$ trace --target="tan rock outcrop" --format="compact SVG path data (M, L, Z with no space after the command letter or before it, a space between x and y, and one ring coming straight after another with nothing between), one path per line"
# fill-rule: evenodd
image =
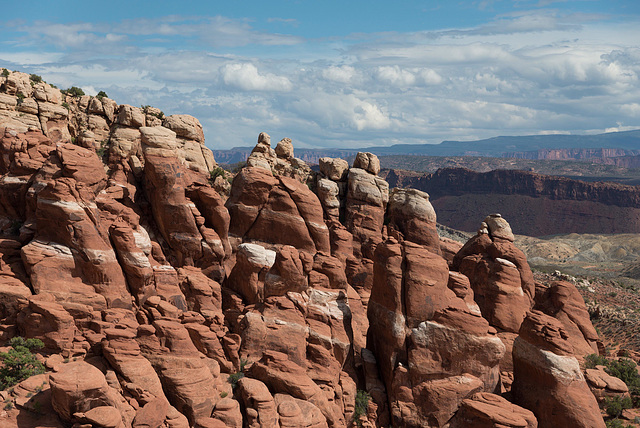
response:
M380 171L380 164L379 160L377 156L371 153L367 152L359 152L354 159L353 168L363 169L370 173L377 176Z
M436 254L440 254L440 242L436 227L436 213L429 201L429 194L413 189L394 188L389 197L389 203L386 215L389 220L389 224L394 226L403 234L405 239L425 246L432 252Z
M361 245L354 245L354 253L357 257L362 254L361 246L371 239L375 243L382 241L382 230L386 205L389 199L389 188L386 181L362 169L352 167L349 171L345 213L346 211L345 224L348 230L353 234L354 242Z
M278 143L275 150L271 147L271 137L267 134L263 132L258 137L258 141L247 160L247 167L257 167L269 171L276 175L289 177L303 183L309 182L311 175L311 170L307 164L303 161L294 157L293 146L289 138L285 138Z

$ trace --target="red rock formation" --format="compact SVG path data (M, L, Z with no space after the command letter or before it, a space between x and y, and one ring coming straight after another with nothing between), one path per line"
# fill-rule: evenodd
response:
M515 405L500 396L488 393L477 393L469 399L463 400L462 405L451 423L450 428L464 428L468 427L481 428L514 428L518 427L535 428L539 426L533 413L528 410Z
M120 418L124 426L130 426L135 411L118 392L108 385L104 375L96 367L84 362L76 362L65 366L63 370L50 376L51 391L53 408L63 420L70 421L74 420L76 412L86 412L102 406L111 406Z
M597 402L584 378L578 362L574 356L572 347L561 323L553 318L538 311L533 311L528 314L514 343L513 349L514 379L512 390L514 402L532 411L536 415L540 428L561 426L582 427L605 427Z
M242 170L234 180L230 197L226 203L231 215L230 233L240 237L271 243L291 245L301 250L313 253L317 251L330 251L328 227L323 222L322 208L316 195L311 192L307 186L295 180L283 176L273 177L270 171L259 167L247 167Z
M348 230L354 235L354 241L364 244L370 239L374 242L378 242L382 239L381 236L385 210L388 199L388 185L384 180L369 172L358 168L350 168L348 178L348 186L346 204L346 218L345 222Z
M368 345L375 355L388 394L394 423L405 426L444 426L453 415L462 400L479 391L494 391L499 381L498 364L504 353L504 346L498 337L490 333L489 324L479 314L470 312L466 303L448 288L449 270L445 260L422 246L406 241L403 245L391 238L378 246L375 253L374 282L368 308L370 326ZM436 405L437 397L447 397L445 405Z
M46 426L102 426L116 428L258 426L290 427L403 426L536 426L531 414L488 393L498 391L505 349L514 341L524 308L530 310L533 282L523 256L513 245L510 227L498 217L487 218L486 230L460 249L439 239L435 227L435 213L426 195L418 191L396 190L389 201L388 185L380 178L378 157L360 152L350 170L344 161L324 159L316 181L307 166L293 156L292 142L285 138L272 150L269 137L262 133L246 168L237 173L227 202L207 176L215 164L204 144L202 128L196 118L180 115L163 118L159 109L121 106L106 98L66 96L69 110L61 113L62 95L43 84L30 85L27 75L0 76L0 124L33 125L53 139L36 132L0 132L0 341L19 335L43 339L49 373L25 381L9 399L21 409L34 408L26 394L32 391L52 405ZM574 290L559 283L542 294L539 307L558 319L585 353L595 337ZM532 380L517 370L516 391ZM37 384L50 375L52 388L37 392ZM528 330L520 330L533 347L542 346ZM512 332L504 343L492 325ZM18 91L25 91L25 103L12 105ZM12 422L28 420L17 411L7 417ZM592 383L614 385L594 375ZM362 404L365 390L372 399Z
M507 222L498 215L487 217L476 236L470 239L456 255L452 263L452 270L456 270L468 277L474 293L474 297L479 306L483 316L495 327L502 331L517 333L528 310L532 308L535 291L533 276L523 253L513 243L513 235Z
M432 252L436 254L440 254L440 242L436 227L436 213L429 201L429 195L423 192L413 189L406 189L394 188L390 196L387 214L390 225L394 226L401 232L407 240L426 246Z
M589 315L584 300L576 288L572 283L565 281L555 281L540 297L536 296L538 301L536 308L555 318L561 322L567 335L567 339L572 345L574 355L580 359L588 354L598 353L598 349L597 345L598 335L591 323Z

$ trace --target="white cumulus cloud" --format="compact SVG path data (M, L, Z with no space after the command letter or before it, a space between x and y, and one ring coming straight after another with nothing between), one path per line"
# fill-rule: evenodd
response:
M222 78L225 84L246 91L290 91L293 86L289 79L283 76L279 76L269 73L260 74L256 66L250 63L234 63L225 65L222 69Z

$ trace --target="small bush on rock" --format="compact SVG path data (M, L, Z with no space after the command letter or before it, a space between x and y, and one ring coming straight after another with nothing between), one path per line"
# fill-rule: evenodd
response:
M604 401L604 407L607 414L612 417L619 417L622 413L623 410L628 409L633 407L633 403L631 397L613 397Z
M598 354L590 354L585 357L585 368L589 369L593 369L598 365L607 365L608 361L607 357L596 355Z
M80 88L73 86L63 91L61 91L65 94L74 97L80 97L85 95L84 91Z
M4 364L0 371L0 389L4 390L12 386L33 375L44 373L44 366L36 358L32 352L45 346L42 341L38 339L25 339L21 337L13 337L9 343L12 349L5 353L0 353L0 360Z
M108 98L108 95L103 91L99 91L96 97L97 98L100 100L102 100L102 98Z
M367 413L369 402L371 397L370 394L363 390L358 390L356 396L355 401L355 405L353 417L358 427L360 427L362 423L361 424L360 418Z
M104 157L108 150L108 141L104 140L101 142L100 149L99 147L96 151L97 156L102 159Z
M627 385L634 406L640 406L640 375L638 372L636 363L631 359L622 357L616 360L611 360L604 357L593 354L585 356L585 368L594 368L598 365L602 365L606 367L605 370L609 375L614 376L622 380Z
M240 362L240 370L237 372L233 373L228 376L228 381L231 385L234 391L236 387L239 380L244 377L244 372L246 365L250 362L246 359L241 359Z
M627 358L620 358L617 360L608 361L606 371L611 375L617 377L627 384L630 389L634 387L640 390L640 376L637 371L635 362Z
M217 167L210 171L210 175L209 180L210 184L213 184L218 176L223 176L221 177L226 178L226 172L223 168L219 167Z
M606 427L609 428L633 428L633 426L631 425L624 425L623 422L618 419L614 419L606 421Z

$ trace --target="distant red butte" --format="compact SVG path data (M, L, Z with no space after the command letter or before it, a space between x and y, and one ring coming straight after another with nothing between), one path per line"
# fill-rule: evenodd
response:
M477 219L487 212L499 212L509 220L515 233L531 236L540 236L569 233L640 233L640 187L607 182L586 182L560 177L542 175L530 172L513 170L496 170L483 173L461 168L443 168L432 174L424 174L400 170L389 170L381 173L392 188L397 186L415 188L429 193L431 202L438 214L438 222L456 229L473 232L477 229Z

